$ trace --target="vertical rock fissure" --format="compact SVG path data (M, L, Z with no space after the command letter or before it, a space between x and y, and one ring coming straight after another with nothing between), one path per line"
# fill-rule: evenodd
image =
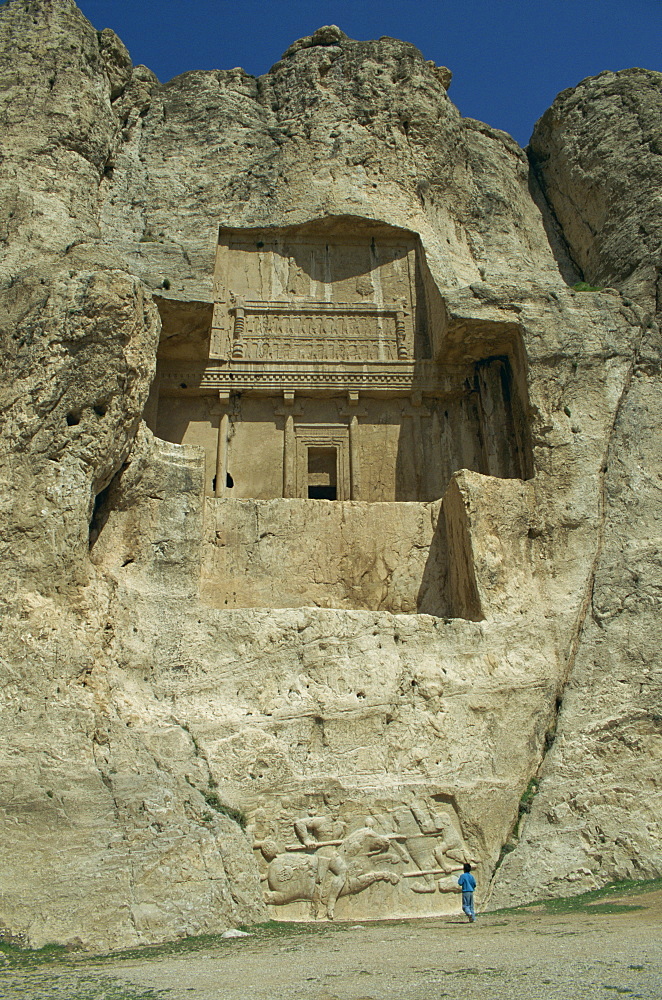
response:
M592 605L595 581L604 545L606 518L606 477L617 424L626 400L632 380L638 368L642 342L646 324L641 324L638 339L633 351L632 360L627 370L609 429L602 461L600 465L598 499L599 513L596 544L582 599L569 644L563 675L559 683L553 714L546 729L546 734L556 734L563 706L563 695L572 674L588 613ZM548 755L554 744L554 738L545 741L537 768L531 775L523 797L527 796L526 809L521 811L521 798L508 835L502 846L500 855L491 876L487 897L488 901L498 876L499 868L506 854L516 849L526 826L526 820L539 789Z
M606 475L609 465L609 460L619 417L624 405L633 378L639 364L641 346L644 334L644 323L639 329L639 336L633 352L632 359L624 378L623 384L609 429L602 462L600 466L598 500L599 514L595 549L589 572L587 576L584 593L570 642L560 692L566 687L574 666L587 615L592 603L595 580L604 545L606 518Z
M580 279L585 280L584 271L572 252L571 245L566 236L561 222L548 195L543 175L530 147L527 147L527 152L533 184L535 192L543 203L554 228L555 235L561 243L569 261L575 269ZM561 270L564 280L568 280ZM537 200L532 191L532 197ZM577 214L581 215L578 208Z

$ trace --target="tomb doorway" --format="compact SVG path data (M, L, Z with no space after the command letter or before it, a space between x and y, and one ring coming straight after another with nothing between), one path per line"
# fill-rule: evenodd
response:
M337 449L333 447L308 447L308 484L307 495L308 499L314 499L337 500Z

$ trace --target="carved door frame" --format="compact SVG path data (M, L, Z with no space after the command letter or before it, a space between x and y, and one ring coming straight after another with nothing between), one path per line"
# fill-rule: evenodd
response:
M295 482L294 497L308 498L308 449L312 447L319 448L336 448L336 492L337 500L350 500L350 472L349 427L341 424L294 424L295 452Z

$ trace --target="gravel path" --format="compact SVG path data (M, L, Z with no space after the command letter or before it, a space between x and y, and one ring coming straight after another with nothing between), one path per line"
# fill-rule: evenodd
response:
M152 956L87 959L25 969L7 969L0 974L0 998L10 1000L176 1000L423 1000L480 998L484 1000L594 1000L624 996L646 1000L662 999L662 892L658 891L616 900L624 912L603 912L610 907L603 901L573 913L550 914L541 908L482 915L474 925L452 918L359 925L320 925L261 930L251 937L224 941L215 938L209 945L182 945Z

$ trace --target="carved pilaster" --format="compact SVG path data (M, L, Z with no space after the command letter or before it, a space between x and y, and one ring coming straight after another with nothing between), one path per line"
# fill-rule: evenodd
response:
M242 299L239 299L235 308L235 318L233 334L232 359L240 360L244 358L245 345L244 341L245 321L245 310Z
M359 500L361 495L360 480L360 455L358 410L359 398L358 391L349 391L347 411L349 415L349 440L350 462L350 500Z
M350 417L349 426L350 471L350 500L360 500L361 494L360 484L359 435L359 423L357 414L355 413Z
M219 392L219 400L221 409L217 447L216 465L215 488L214 494L217 499L225 496L227 477L228 453L228 435L229 417L228 412L230 399L229 393Z
M292 498L295 494L295 478L294 471L295 456L294 413L294 392L285 391L283 395L285 418L283 454L283 498Z
M422 391L415 390L410 397L410 404L402 407L402 417L412 417L413 472L418 498L422 496L426 475L426 471L423 441L422 418L431 416L430 412L423 404Z
M406 336L405 315L403 310L396 311L396 334L397 352L398 360L408 360L408 353L405 340Z

